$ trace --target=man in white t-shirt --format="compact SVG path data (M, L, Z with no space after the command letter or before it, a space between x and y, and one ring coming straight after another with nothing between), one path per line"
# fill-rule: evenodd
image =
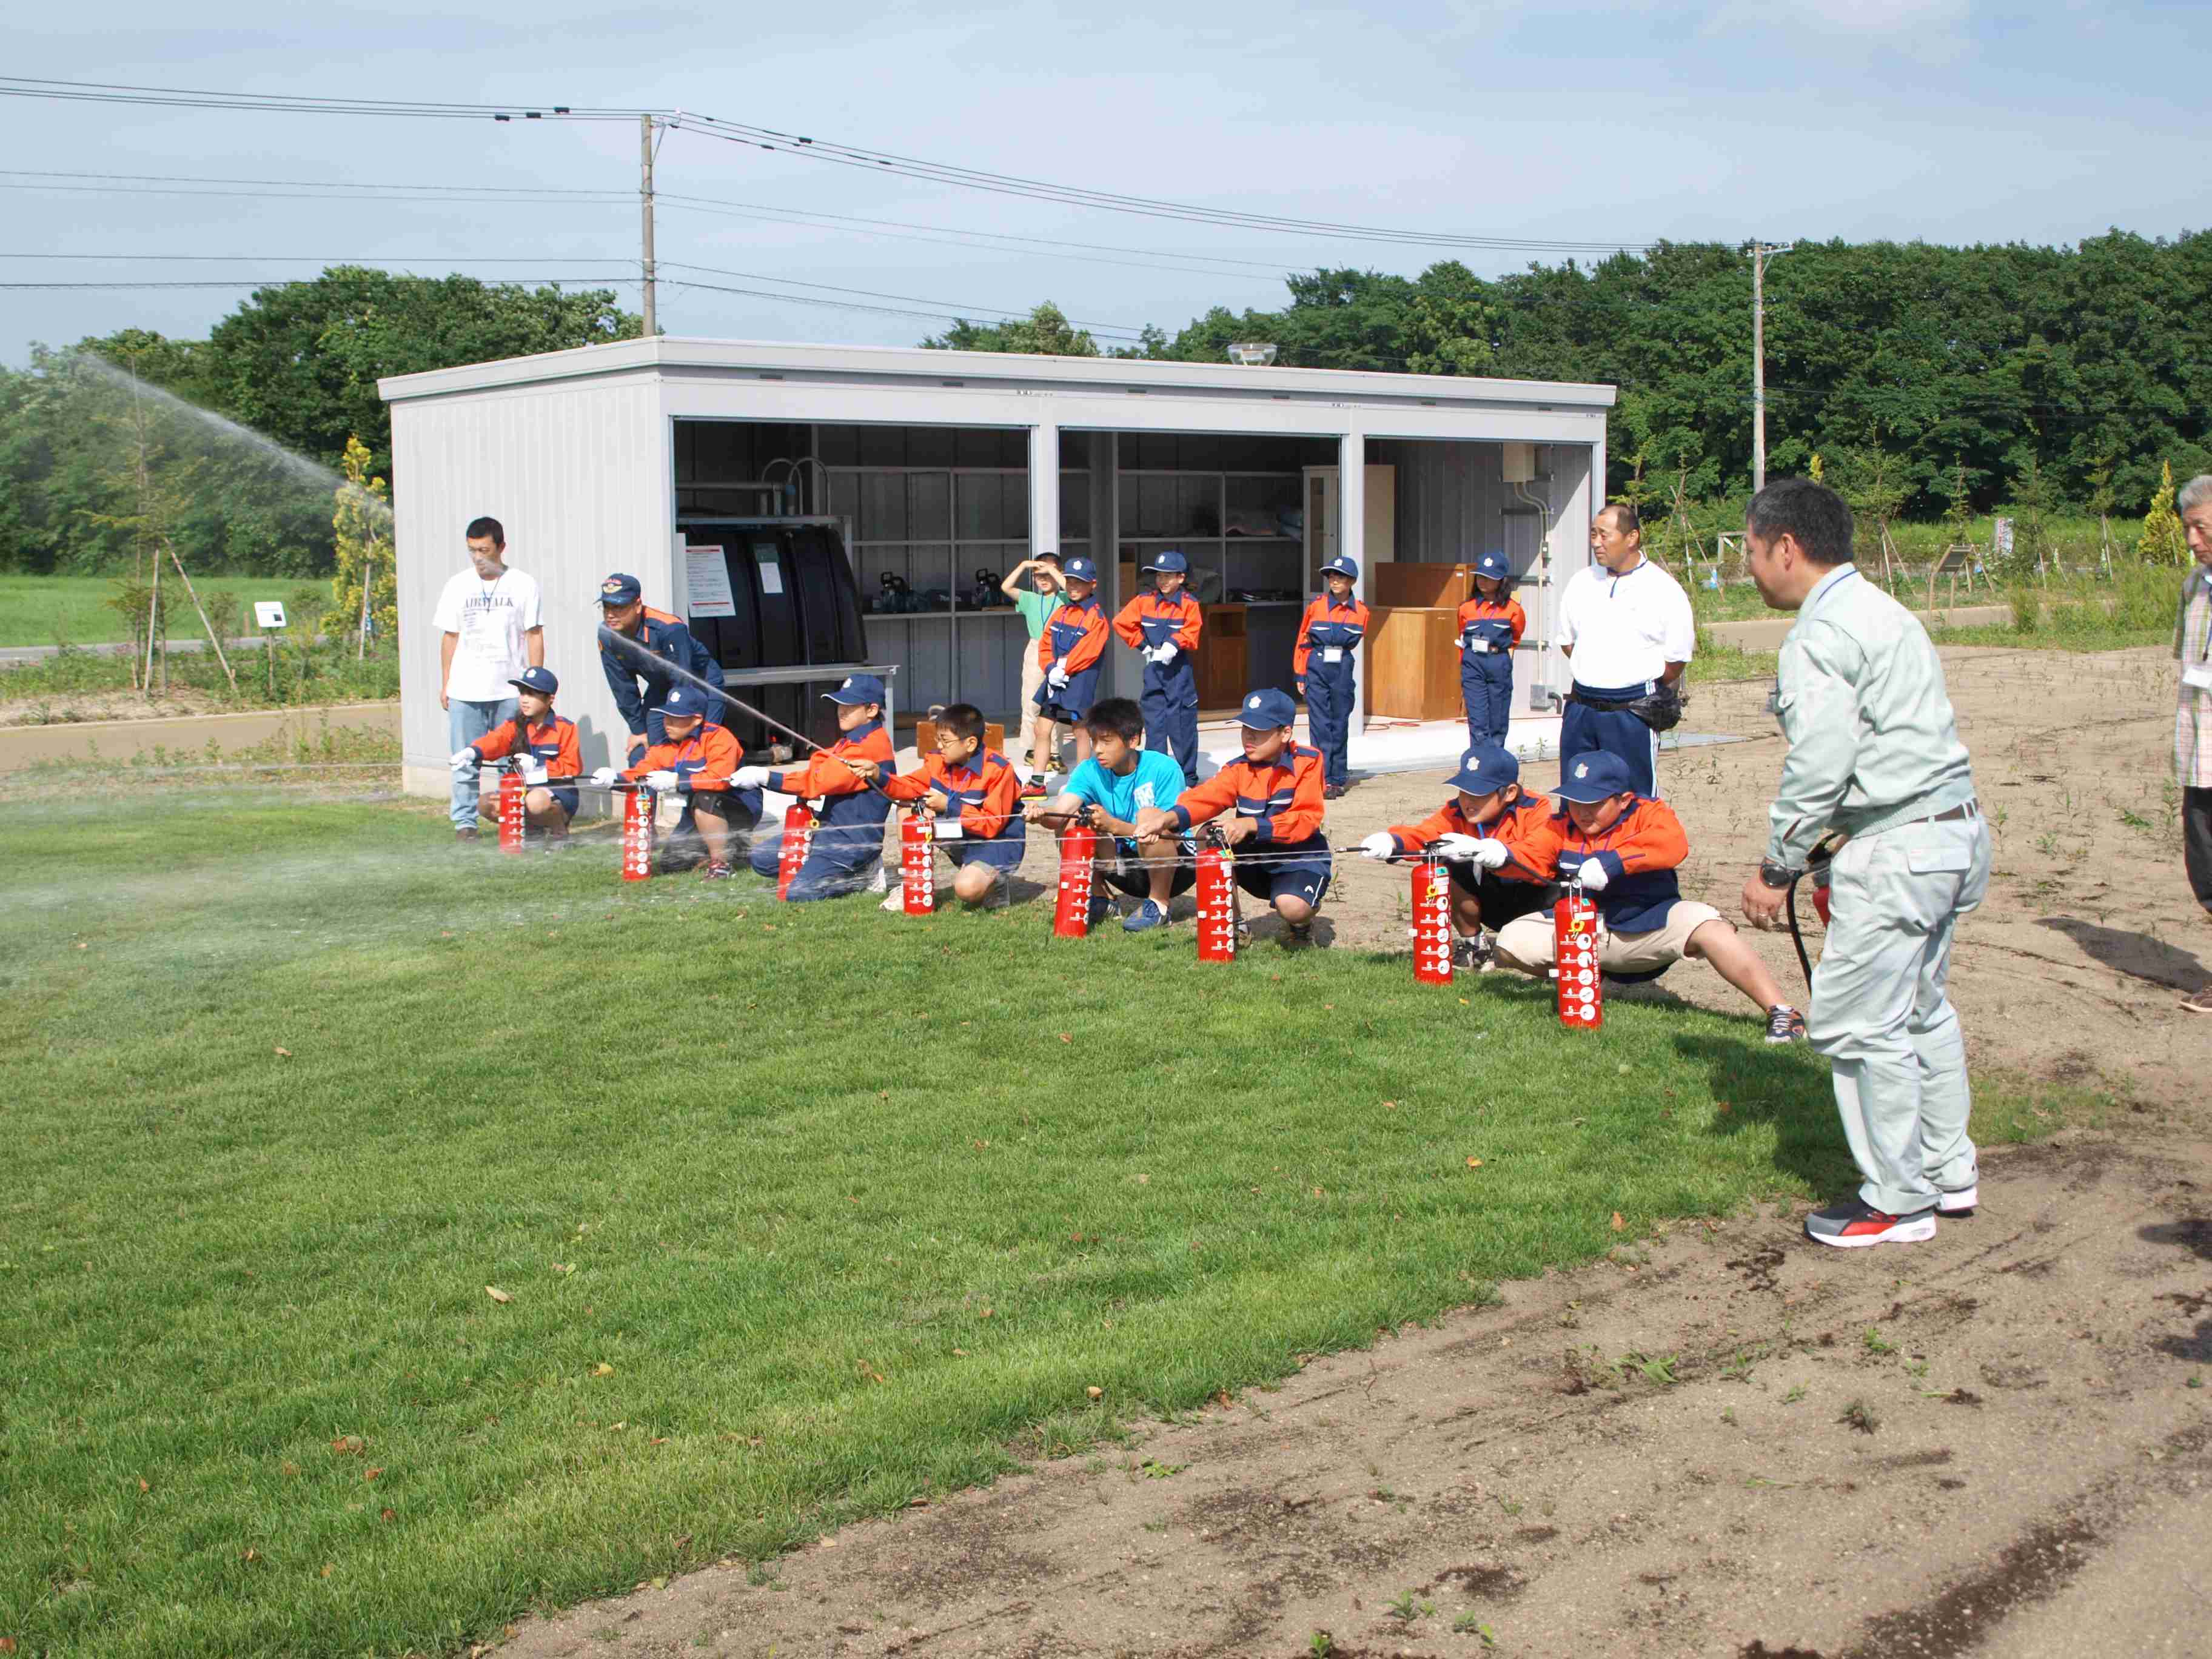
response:
M1638 514L1626 504L1613 504L1599 512L1590 529L1594 564L1571 577L1559 599L1558 638L1571 662L1574 682L1564 714L1561 738L1562 764L1590 750L1612 752L1626 762L1638 793L1656 799L1657 733L1679 719L1679 681L1693 653L1696 628L1689 597L1674 576L1644 556Z
M449 714L449 745L458 752L516 714L518 706L510 683L527 668L542 666L544 657L540 589L533 578L505 567L503 527L495 518L479 517L466 526L465 540L472 568L450 578L435 608L434 624L441 633L441 703ZM460 841L476 840L479 793L477 772L472 769L453 781L451 818Z

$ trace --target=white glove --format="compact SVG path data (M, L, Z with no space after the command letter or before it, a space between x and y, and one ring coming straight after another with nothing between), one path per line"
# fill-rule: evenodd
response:
M1068 673L1064 665L1056 663L1048 670L1046 678L1046 684L1054 691L1064 690L1068 683Z
M957 817L941 817L933 821L932 826L933 839L939 842L964 840L964 828Z
M675 789L679 781L678 774L672 769L660 769L647 773L644 781L652 788L663 791Z
M465 771L481 765L480 757L472 746L454 751L450 757L450 764L453 769L458 772Z
M547 766L542 760L533 757L522 762L520 768L521 776L526 784L534 786L543 785L547 782L550 775Z
M732 775L732 785L739 789L766 788L770 775L769 769L762 766L747 765L739 767Z
M1590 857L1584 860L1573 874L1586 892L1601 892L1607 886L1609 878L1605 867L1595 857Z
M1395 837L1387 830L1370 836L1359 844L1362 854L1370 859L1387 861L1395 856L1396 846Z
M1499 870L1509 860L1509 852L1504 843L1493 838L1485 837L1476 841L1468 857L1480 867L1487 870Z
M1152 654L1152 659L1156 664L1165 665L1171 662L1179 653L1179 647L1176 642L1170 641L1163 642L1156 647Z
M611 787L617 781L619 775L616 768L611 767L602 767L595 769L591 775L590 781L594 787L603 788Z
M1474 858L1480 842L1478 838L1460 833L1448 833L1438 836L1427 846L1426 852L1452 861L1466 861Z

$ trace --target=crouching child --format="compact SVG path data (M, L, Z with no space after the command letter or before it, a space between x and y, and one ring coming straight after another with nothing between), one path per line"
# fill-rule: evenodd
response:
M1092 828L1111 837L1108 854L1095 867L1103 884L1142 902L1121 923L1125 932L1147 931L1167 922L1170 901L1194 885L1196 872L1191 854L1173 835L1139 836L1137 821L1144 811L1170 806L1185 787L1185 771L1170 750L1136 747L1149 728L1144 708L1134 700L1104 698L1094 705L1085 723L1091 744L1091 756L1076 768L1061 793L1036 814L1043 822L1073 821L1079 816ZM1094 899L1093 924L1103 918L1107 900L1103 891Z
M1502 872L1552 814L1549 800L1521 789L1517 757L1499 744L1484 744L1468 750L1448 785L1458 793L1436 812L1415 824L1393 826L1363 841L1360 851L1368 857L1392 863L1427 854L1442 857L1450 882L1455 967L1489 969L1492 965L1492 941L1487 936L1521 917L1548 909L1550 891L1528 879L1507 880Z
M577 730L573 722L551 712L559 682L550 670L534 665L508 682L517 691L518 714L451 757L454 769L473 771L485 763L519 754L518 769L526 787L525 810L526 828L542 832L548 852L565 844L579 799L575 782L582 774Z
M704 718L708 700L694 687L679 684L667 693L659 710L665 740L648 746L639 763L619 773L605 768L593 776L603 787L620 779L645 784L682 800L682 812L669 844L671 867L703 859L705 879L730 878L733 836L757 824L761 809L760 790L739 788L733 780L744 752L734 732Z
M892 768L895 755L882 718L884 688L876 675L854 675L823 696L837 706L838 741L812 755L805 767L781 770L757 766L739 767L733 779L740 788L763 788L808 800L817 818L807 854L784 896L789 902L802 902L847 895L867 886L881 860L885 822L892 805L890 796L862 778L854 763L866 761L882 772ZM780 871L783 836L781 831L754 841L749 860L754 873L775 881Z
M1597 906L1601 921L1600 969L1608 977L1632 981L1654 979L1686 957L1702 957L1766 1015L1765 1041L1780 1044L1805 1038L1804 1016L1784 1000L1778 982L1733 927L1709 905L1680 897L1676 872L1689 851L1686 830L1670 807L1637 791L1626 763L1611 752L1593 750L1566 761L1559 790L1563 809L1543 821L1504 868L1508 878L1577 880ZM1497 956L1506 965L1540 978L1555 964L1554 927L1549 915L1532 913L1506 926L1497 937Z
M858 775L881 785L892 799L915 804L930 812L933 839L955 865L954 895L969 906L982 903L1009 880L1026 849L1021 802L1022 781L1004 754L985 749L986 722L981 709L964 702L949 705L936 716L937 749L915 772L887 777L888 767L859 757L848 763ZM888 911L903 908L902 884L893 887L883 907Z

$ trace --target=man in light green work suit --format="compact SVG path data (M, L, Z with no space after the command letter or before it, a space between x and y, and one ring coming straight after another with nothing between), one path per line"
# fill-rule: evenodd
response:
M1808 1030L1811 1047L1829 1059L1844 1130L1863 1181L1856 1194L1808 1216L1805 1231L1817 1243L1845 1247L1932 1239L1938 1216L1970 1213L1978 1202L1977 1152L1967 1133L1970 1097L1960 1024L1945 988L1956 921L1984 897L1992 851L1937 655L1922 624L1851 564L1851 512L1836 493L1806 479L1771 483L1753 499L1747 518L1747 562L1766 604L1799 615L1780 652L1778 708L1789 746L1765 861L1744 887L1743 908L1754 926L1774 927L1815 842L1833 828L1850 836L1832 862L1832 921L1813 982Z

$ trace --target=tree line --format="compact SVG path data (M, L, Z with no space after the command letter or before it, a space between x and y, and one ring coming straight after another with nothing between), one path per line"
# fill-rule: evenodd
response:
M1820 454L1832 483L1848 479L1909 518L1991 508L2023 498L2139 516L2157 489L2163 465L2182 478L2212 468L2212 404L2200 390L2212 360L2212 232L2154 240L2115 231L2071 247L1941 246L1921 243L1800 243L1766 270L1769 474L1805 473ZM1664 243L1586 265L1573 260L1487 280L1449 260L1411 277L1347 268L1293 276L1280 310L1212 308L1174 334L1147 329L1142 344L1111 354L1176 361L1224 361L1230 341L1273 342L1284 365L1609 383L1620 388L1609 438L1609 493L1655 503L1739 499L1748 489L1753 446L1750 261L1746 248L1713 243ZM1012 325L959 324L925 345L1098 356L1097 342L1048 306Z

